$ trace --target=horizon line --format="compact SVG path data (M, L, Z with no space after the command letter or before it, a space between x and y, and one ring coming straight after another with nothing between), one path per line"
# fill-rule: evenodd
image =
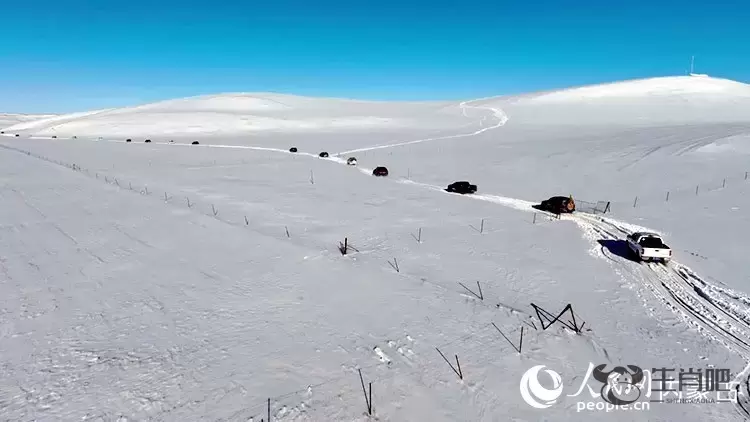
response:
M67 112L50 112L20 113L5 111L0 111L0 115L25 116L56 116L80 113L139 107L164 102L218 96L241 95L276 95L314 99L372 103L432 103L455 102L467 102L495 98L549 93L588 87L601 86L654 79L677 78L703 78L732 81L743 84L748 84L747 82L699 73L691 73L687 71L682 75L655 76L625 79L588 84L582 84L516 93L497 94L477 98L473 97L469 98L439 99L428 100L406 99L385 100L338 96L312 95L303 95L285 91L228 91L167 98L121 106L97 108Z

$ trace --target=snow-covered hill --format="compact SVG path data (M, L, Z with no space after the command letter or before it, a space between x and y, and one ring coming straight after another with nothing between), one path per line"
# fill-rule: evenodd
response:
M620 98L641 99L648 97L698 96L703 99L712 97L717 100L724 101L733 97L750 98L750 85L730 80L708 77L680 76L678 77L666 77L643 79L559 90L550 93L532 94L529 98L535 102L557 102L580 101L595 99Z
M680 76L645 79L582 87L550 92L535 93L515 97L503 102L506 110L514 115L513 121L518 124L593 125L621 126L673 124L704 122L744 122L750 119L747 107L750 102L750 85L730 80L699 76Z
M268 131L281 132L311 132L352 131L359 134L363 131L425 130L448 129L467 123L457 107L446 108L450 103L389 103L334 99L320 99L268 93L231 93L172 100L132 107L102 110L58 116L51 119L22 123L5 128L5 132L17 132L47 136L55 135L60 136L175 137L201 135L246 136Z
M520 420L622 421L643 420L742 420L749 416L747 365L750 361L750 274L746 261L750 202L750 119L746 84L705 77L675 77L452 103L375 103L254 94L209 96L71 116L10 127L0 142L0 414L11 420L266 420L270 409L272 421L497 421ZM649 410L580 410L578 401L596 401L602 386L592 379L576 397L590 364L635 365L645 369L729 369L741 392L739 403L650 403ZM632 262L621 245L626 233L644 228L662 233L675 254L669 266ZM522 374L537 364L560 373L563 393L548 409L533 408L521 398ZM610 212L602 216L582 212L556 220L530 207L543 198L572 194L585 212L587 202L610 202ZM532 303L556 315L571 304L579 334L557 322L545 330ZM286 120L294 129L247 131L237 121ZM478 184L478 194L463 196L441 190L457 179ZM391 119L379 128L352 122L365 116ZM372 382L372 418L368 414L359 369L365 384ZM302 121L327 122L325 130L299 130ZM386 166L391 174L383 179L370 176L375 166ZM350 118L354 127L333 127L331 121ZM345 239L350 248L344 257L337 248ZM346 166L348 156L357 156L358 166ZM147 132L153 143L145 144L138 131ZM330 159L317 158L320 150L330 151Z
M0 113L0 129L15 125L21 123L25 122L29 122L46 118L50 117L54 117L54 115L45 115L23 114L4 113Z

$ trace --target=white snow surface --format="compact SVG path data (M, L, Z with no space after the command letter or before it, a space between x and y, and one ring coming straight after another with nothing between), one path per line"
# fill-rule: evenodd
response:
M505 109L513 112L513 123L529 125L565 125L582 126L601 125L626 127L670 124L732 122L745 121L749 118L746 106L750 98L750 85L730 80L708 77L681 76L645 79L574 88L551 92L533 93L508 99Z
M742 421L749 417L748 372L750 361L750 268L747 263L750 199L750 98L747 85L708 77L674 77L452 103L376 103L263 94L209 96L25 122L6 128L0 149L0 420L162 420L261 421L270 409L272 421L633 421ZM740 387L739 403L651 404L649 410L577 411L577 401L597 401L586 391L574 398L590 363L651 368L728 368ZM564 394L548 409L535 409L522 400L519 385L524 372L537 364L560 373ZM635 263L627 254L621 239L633 230L659 231L676 254L669 265ZM532 303L556 315L569 303L585 329L576 334L558 322L543 331ZM573 194L581 212L555 219L531 207L542 199ZM480 188L476 195L449 194L442 189L456 180L469 180ZM268 118L273 130L248 129L237 122L247 115L254 124ZM372 416L368 414L358 370L372 387ZM608 214L594 214L586 202L611 203ZM370 175L375 166L387 166L390 176L379 179ZM523 349L519 354L503 336L518 344L523 326ZM352 248L345 257L337 249L344 238ZM461 379L440 354L453 363L459 358ZM311 130L298 122L327 122ZM372 117L388 119L388 124L372 126ZM333 127L338 118L354 126ZM357 157L357 166L345 165L349 156Z
M38 120L56 116L44 114L41 115L29 114L1 113L0 114L0 129L21 123L26 122Z
M377 130L414 130L427 131L439 129L447 129L467 123L458 107L451 103L397 103L360 101L341 99L321 99L271 93L229 93L172 100L132 107L62 115L51 119L22 123L5 128L6 132L34 133L43 136L57 135L78 136L137 136L141 137L206 135L241 136L267 132L289 132L350 131L359 136L362 131Z
M727 96L734 96L750 98L750 87L746 84L730 80L714 78L675 77L644 79L575 88L535 95L532 99L536 102L549 102L558 101L567 102L571 100L600 99L615 97L635 98L636 99L648 96L703 95L716 95L723 99Z

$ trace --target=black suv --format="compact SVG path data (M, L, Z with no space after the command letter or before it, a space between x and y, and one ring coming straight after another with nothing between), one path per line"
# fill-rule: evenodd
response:
M477 192L477 185L471 184L467 181L458 181L449 185L444 191L462 194L472 194Z

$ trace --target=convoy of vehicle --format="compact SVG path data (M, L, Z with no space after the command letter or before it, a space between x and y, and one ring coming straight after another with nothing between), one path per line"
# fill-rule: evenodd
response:
M639 261L668 263L672 258L672 249L664 243L660 235L650 232L634 232L627 236L625 241L632 256ZM540 204L532 206L537 209L557 215L574 213L576 209L576 202L570 194L569 196L554 196L544 200ZM457 181L448 185L444 190L447 192L465 195L476 193L478 189L476 184L472 184L468 181ZM388 169L383 166L378 166L372 172L372 176L383 177L390 175ZM345 163L350 166L357 166L357 157L348 157ZM318 154L320 158L329 158L329 152L323 151ZM298 152L298 147L290 147L289 152L294 153ZM190 143L194 145L200 144L197 140ZM146 139L144 143L150 143L151 139ZM125 142L133 142L129 137ZM71 137L76 140L76 135ZM20 134L14 134L17 138ZM100 137L98 141L104 139ZM56 134L53 138L57 138Z

